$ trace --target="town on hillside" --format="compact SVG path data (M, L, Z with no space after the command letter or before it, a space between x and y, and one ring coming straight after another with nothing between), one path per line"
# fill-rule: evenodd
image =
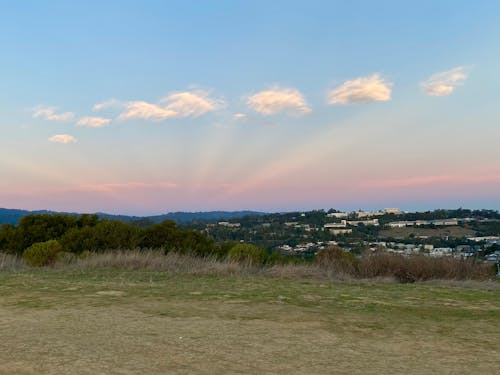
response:
M282 255L306 258L314 256L318 251L332 245L337 245L348 251L358 254L366 251L395 253L404 255L423 254L433 257L469 257L474 256L490 262L500 262L500 214L493 210L471 210L465 209L428 211L424 212L403 212L396 208L388 208L377 211L356 211L348 212L331 209L327 211L322 210L254 215L223 221L195 221L185 226L199 230L218 241L250 242Z

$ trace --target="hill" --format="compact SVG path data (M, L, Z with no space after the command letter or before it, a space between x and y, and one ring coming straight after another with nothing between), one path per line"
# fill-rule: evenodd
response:
M177 223L189 223L195 221L205 221L228 220L253 215L262 215L262 212L243 210L245 211L219 211L197 212L173 212L160 215L146 216L112 215L114 214L100 213L96 213L101 218L103 218L119 220L127 222L136 221L146 221L156 223L167 220L171 220ZM33 211L14 209L0 208L0 224L17 224L22 217L31 214L53 214L78 215L81 213L69 212L60 212L43 210Z

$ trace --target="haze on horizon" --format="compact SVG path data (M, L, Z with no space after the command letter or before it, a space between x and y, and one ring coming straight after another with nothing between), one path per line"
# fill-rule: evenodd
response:
M148 215L174 211L239 210L285 211L316 208L365 209L395 207L408 210L459 207L500 209L500 3L496 1L222 1L200 2L170 1L0 2L0 103L0 207Z

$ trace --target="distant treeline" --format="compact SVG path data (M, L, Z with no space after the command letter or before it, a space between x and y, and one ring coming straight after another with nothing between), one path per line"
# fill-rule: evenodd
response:
M118 220L126 222L141 222L147 224L156 224L168 220L178 223L190 223L198 221L202 222L207 221L227 220L252 215L261 215L261 212L249 211L209 211L205 212L172 212L159 215L139 217L140 216L115 215L104 213L95 213L99 218L104 219ZM0 224L11 224L16 225L24 216L46 214L58 214L79 217L79 213L46 211L47 210L37 211L32 211L13 209L0 208Z
M455 218L473 218L496 219L500 219L500 213L495 210L483 209L479 210L475 210L459 208L460 209L439 209L431 211L405 213L398 215L390 214L384 215L385 220L381 220L381 222L389 221L406 220L410 221L419 220L439 220Z
M215 254L226 250L223 246L216 246L215 242L199 232L193 230L179 229L173 221L167 221L146 226L109 219L101 219L96 215L85 215L73 216L58 214L25 215L17 225L5 224L0 226L0 252L5 252L20 255L33 244L57 239L65 252L80 254L85 251L99 252L109 249L163 249L167 252L172 251L197 255Z

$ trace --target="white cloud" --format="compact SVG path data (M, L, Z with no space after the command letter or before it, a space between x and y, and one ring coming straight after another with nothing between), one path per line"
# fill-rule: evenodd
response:
M329 91L327 95L327 104L348 104L365 103L375 101L387 101L391 99L391 91L392 83L385 80L378 74L374 74L366 77L361 77L344 82L341 86Z
M126 111L119 116L119 119L124 120L137 118L140 119L163 120L169 118L175 117L176 113L175 112L157 105L142 101L133 101L135 102L130 102L125 105Z
M76 125L79 126L84 126L88 127L99 128L108 125L111 121L110 119L102 117L82 117L77 121Z
M248 115L241 113L237 113L233 115L233 118L236 120L244 120L248 118Z
M60 122L64 121L68 121L74 118L74 114L72 112L68 112L58 113L57 111L57 107L47 106L38 106L33 109L33 118L43 118L50 121L58 121Z
M224 101L209 97L208 93L201 91L187 91L185 92L178 92L168 95L160 100L159 104L155 104L142 101L129 102L125 105L126 111L119 116L121 120L138 118L142 119L161 120L170 118L197 117L209 112L216 111L224 106Z
M98 103L93 106L92 111L99 111L110 108L114 107L118 107L122 105L122 104L119 100L112 98L99 103Z
M49 140L50 142L67 144L70 143L74 143L77 141L76 140L73 136L66 134L56 134L49 138Z
M422 87L427 94L433 96L444 96L449 95L454 92L455 88L463 83L467 79L467 75L465 71L465 67L457 67L450 70L434 74L425 81L421 83Z
M261 91L246 98L247 105L253 110L264 115L271 115L283 112L290 114L306 114L312 112L304 96L297 89L293 88L281 87L276 86L268 90Z
M161 100L160 102L165 104L167 109L171 110L177 113L177 117L186 117L191 116L196 117L206 113L215 111L223 107L224 103L220 100L213 99L208 96L208 93L200 91L194 92L180 92L171 94Z

